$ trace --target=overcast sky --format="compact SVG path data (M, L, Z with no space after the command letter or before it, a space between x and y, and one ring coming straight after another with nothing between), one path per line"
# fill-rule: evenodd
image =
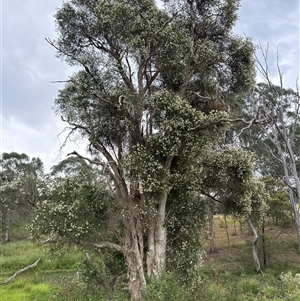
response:
M70 145L61 154L59 151L63 138L57 139L58 134L64 129L64 125L51 109L58 89L63 88L62 84L52 83L50 81L65 80L73 71L68 65L56 58L54 49L44 41L46 37L55 38L54 25L54 15L56 8L61 6L63 0L1 0L1 106L1 153L14 151L27 154L31 157L38 156L43 160L47 171L54 164L58 163L69 151L82 149L84 145ZM252 38L255 44L260 44L264 47L269 46L269 62L271 70L275 70L276 64L277 48L279 55L279 62L284 75L284 85L294 88L296 80L299 76L299 50L300 46L299 37L299 0L241 0L241 7L239 13L239 20L235 28L236 33ZM273 74L274 80L276 80L276 73Z

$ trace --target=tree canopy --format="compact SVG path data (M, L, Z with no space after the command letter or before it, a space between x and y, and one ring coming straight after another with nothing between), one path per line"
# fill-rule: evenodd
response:
M71 214L75 209L78 215L82 211L95 217L92 228L97 230L102 221L95 209L85 206L92 206L96 194L98 202L108 197L115 221L108 236L96 235L92 238L82 232L78 238L73 232L60 232L64 225L43 232L63 236L68 233L70 241L80 244L93 244L97 249L110 248L123 254L127 267L131 300L142 300L146 282L146 274L149 278L158 277L166 270L167 248L172 246L167 239L168 235L176 232L175 228L188 230L189 215L201 205L203 187L208 170L205 165L213 153L218 150L218 142L223 139L230 125L230 100L232 96L247 91L254 83L254 48L250 40L232 34L231 30L236 20L239 1L198 1L194 0L180 1L164 1L164 8L159 8L153 0L112 0L70 0L63 3L55 15L58 36L57 40L47 40L57 51L57 56L71 65L81 66L80 70L69 78L55 101L55 110L70 127L69 137L73 135L87 139L90 156L74 153L79 158L98 166L98 177L102 182L101 195L97 194L91 186L81 199L82 193L77 194L78 189L88 184L84 179L94 180L84 173L75 174L72 181L62 180L54 185L54 194L49 195L50 203L57 199L68 205L59 214ZM194 226L203 224L200 210ZM232 163L233 166L245 163L245 168L252 168L240 158L241 162ZM213 174L217 168L212 164L210 169ZM62 165L52 171L68 167ZM65 212L69 207L74 209Z

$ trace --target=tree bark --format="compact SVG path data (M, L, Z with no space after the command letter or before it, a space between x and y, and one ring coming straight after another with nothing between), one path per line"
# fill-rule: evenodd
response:
M227 215L225 212L224 215L225 226L227 239L228 247L230 247L230 241L228 229L227 219Z
M209 227L209 238L210 244L209 253L214 253L218 252L216 245L215 236L214 224L213 213L213 206L211 202L209 202L208 209Z
M290 192L291 188L290 190L289 188L290 202L292 206L292 209L294 217L295 225L296 225L296 229L298 244L298 253L300 253L300 226L299 211L299 207L298 203L295 202L294 198L295 197L290 195L293 194L293 191Z
M142 227L141 222L137 214L136 215L133 211L128 219L128 223L125 238L125 250L126 248L125 258L127 266L127 274L129 282L129 287L128 287L131 297L131 301L138 301L143 299L146 285L146 281L144 271L143 261L144 253L144 248Z
M247 218L247 222L251 231L253 235L252 249L254 262L256 270L257 273L262 275L262 272L258 256L257 247L258 239L259 237L255 228L250 218Z
M262 244L263 258L263 262L265 269L267 266L267 259L266 246L265 231L265 223L263 220L262 225Z
M147 274L149 278L159 277L165 269L166 257L166 245L167 235L165 225L166 205L168 192L166 188L161 194L159 200L159 206L156 217L152 220L152 224L148 232L148 241L147 264Z

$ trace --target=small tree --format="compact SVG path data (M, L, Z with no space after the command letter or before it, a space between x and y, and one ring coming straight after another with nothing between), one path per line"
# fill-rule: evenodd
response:
M282 180L277 180L269 176L262 179L268 192L270 196L268 204L269 210L268 208L267 216L271 218L274 225L283 227L284 228L291 226L291 222L293 222L293 215L289 201L289 198L286 190L286 186Z
M254 158L253 153L240 149L227 147L222 150L211 154L211 155L205 163L207 175L203 183L204 184L202 193L207 196L223 205L225 214L232 213L239 216L247 222L253 235L253 244L252 246L254 262L257 273L262 273L258 255L258 250L257 246L258 240L258 235L255 227L255 223L259 225L263 222L267 209L267 205L269 196L262 181L255 178L253 173L254 167Z

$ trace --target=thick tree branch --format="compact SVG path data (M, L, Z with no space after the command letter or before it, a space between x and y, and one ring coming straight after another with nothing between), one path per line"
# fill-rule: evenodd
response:
M108 163L106 162L102 162L99 160L98 159L94 160L84 156L80 155L78 152L74 151L68 154L66 154L68 155L66 156L75 155L79 158L87 161L92 164L99 165L106 167Z
M204 192L206 191L201 190L201 194L202 194L212 199L213 201L223 204L223 202L219 200L213 196L212 196L208 193Z

